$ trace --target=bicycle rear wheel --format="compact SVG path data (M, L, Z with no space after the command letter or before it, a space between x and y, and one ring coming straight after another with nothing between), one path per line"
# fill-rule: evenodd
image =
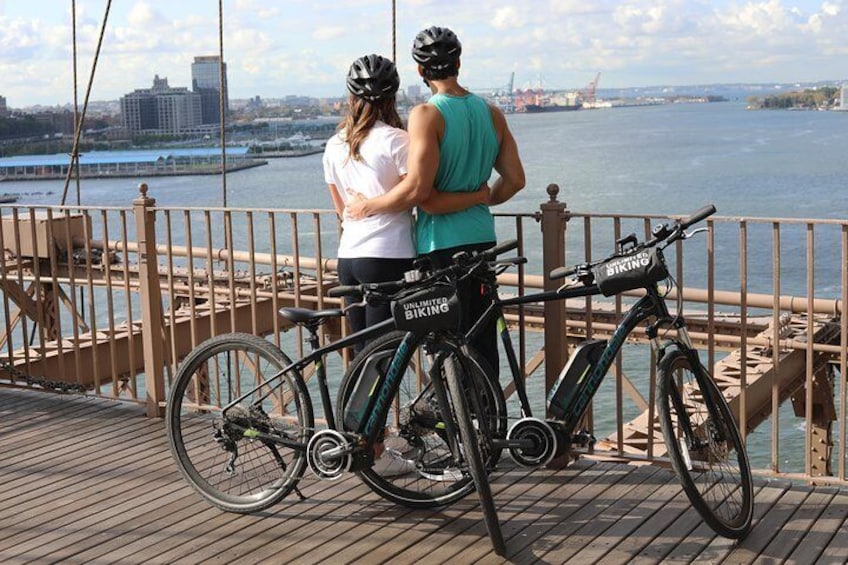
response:
M481 453L481 444L486 445L490 443L484 431L477 433L471 413L478 411L476 407L480 399L474 397L476 387L468 386L462 382L468 375L459 371L458 360L451 355L444 359L444 374L461 442L461 451L477 492L481 507L483 511L485 524L495 551L499 555L504 555L506 551L505 544L493 498L487 472Z
M168 400L166 417L168 441L179 470L192 487L211 503L222 510L243 513L259 511L272 505L294 490L306 466L305 447L314 426L312 410L307 390L301 376L291 371L269 384L264 384L290 363L286 355L268 341L252 335L232 333L214 337L201 344L186 357L175 376ZM224 412L223 408L240 396L251 392L247 397Z
M451 504L475 490L472 479L466 471L458 467L452 459L444 428L444 421L427 374L429 360L419 347L402 377L384 427L385 433L381 452L376 455L373 467L357 472L361 479L376 493L387 500L412 508L428 508ZM363 372L376 370L385 372L406 333L396 331L384 335L370 343L352 362L342 381L337 406L337 423L347 431L357 431L345 422L345 414ZM486 415L489 428L496 437L505 438L507 425L506 406L502 391L493 378L486 362L474 350L469 350L469 369L476 387L481 391L481 413ZM493 470L502 449L490 449L485 458L486 466Z
M660 422L671 463L690 501L706 522L719 534L732 539L741 539L750 531L753 514L753 487L749 463L736 422L725 399L707 371L699 364L696 369L684 351L672 350L662 359L658 368L659 410Z

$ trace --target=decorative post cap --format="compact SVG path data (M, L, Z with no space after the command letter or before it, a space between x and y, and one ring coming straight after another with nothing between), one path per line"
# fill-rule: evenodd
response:
M546 190L550 198L549 202L553 203L558 201L557 196L560 190L558 184L552 183L547 186Z
M148 189L148 185L145 183L141 183L138 185L139 195L133 202L134 205L139 206L147 206L151 207L155 205L155 199L147 197Z

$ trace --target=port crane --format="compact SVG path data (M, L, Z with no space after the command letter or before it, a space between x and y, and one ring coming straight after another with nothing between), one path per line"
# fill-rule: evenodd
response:
M595 77L594 80L589 83L585 90L582 94L583 101L591 104L595 102L596 98L596 92L597 86L599 82L601 72L598 72Z

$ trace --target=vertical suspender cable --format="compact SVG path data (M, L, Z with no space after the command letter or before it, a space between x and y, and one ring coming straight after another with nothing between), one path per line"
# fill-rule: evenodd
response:
M78 160L79 141L81 135L82 127L86 114L91 90L104 35L111 5L111 0L107 0L105 12L92 65L84 100L82 112L76 125L71 157L71 165ZM61 201L61 205L65 205L73 167L71 166L65 179L65 183Z
M396 0L392 0L392 59L397 65L396 44Z
M71 4L72 20L72 45L73 67L74 125L75 132L80 121L79 111L78 92L77 42L76 33L77 28L76 23L76 1L72 0ZM76 202L78 206L81 204L80 185L79 156L77 152L72 154L71 167L75 169L76 192L77 197Z
M219 0L218 4L219 12L219 95L219 112L220 128L221 150L221 169L222 181L223 207L227 208L227 177L226 146L225 121L226 115L225 103L224 66L223 31L223 0Z

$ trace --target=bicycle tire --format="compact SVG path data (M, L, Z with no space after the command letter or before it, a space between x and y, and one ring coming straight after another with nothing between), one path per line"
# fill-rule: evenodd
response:
M462 453L473 481L483 513L486 527L495 552L502 557L506 552L505 544L488 478L487 469L484 465L480 447L481 441L486 441L478 433L473 424L470 407L475 405L474 399L468 397L475 392L476 387L465 387L457 367L457 360L451 355L444 359L444 372L449 395L462 446ZM463 372L463 377L468 378L467 374Z
M750 531L753 515L753 486L748 458L736 423L728 404L705 368L699 364L700 378L693 368L689 356L678 348L666 354L658 365L659 418L671 464L692 504L709 526L718 534L733 539L743 539ZM700 447L687 445L678 416L684 409Z
M225 511L241 513L255 512L269 507L288 495L296 486L306 467L305 447L314 427L313 411L307 389L300 375L291 371L281 377L280 388L271 393L271 386L261 384L291 363L288 357L270 342L249 334L232 333L213 337L192 350L179 367L170 391L166 412L168 442L179 470L190 485L211 504ZM301 444L304 448L290 447L258 437L258 433L283 437ZM228 410L226 418L222 408L255 386L254 394Z
M453 468L438 469L437 463L447 461L450 451L443 436L443 430L436 429L438 418L430 418L428 423L415 411L421 402L417 395L420 389L419 376L410 365L402 378L387 418L385 448L372 467L357 472L362 481L373 491L386 500L411 508L431 508L450 504L470 494L474 489L471 477ZM337 405L337 421L340 428L346 428L344 415L362 371L369 359L381 355L390 360L407 333L394 330L370 342L352 362L341 383ZM506 405L503 394L485 360L474 351L469 349L470 366L476 383L484 390L483 398L484 410L489 416L490 428L497 437L505 438L507 425ZM486 459L487 468L493 469L500 456L502 448L489 450Z

